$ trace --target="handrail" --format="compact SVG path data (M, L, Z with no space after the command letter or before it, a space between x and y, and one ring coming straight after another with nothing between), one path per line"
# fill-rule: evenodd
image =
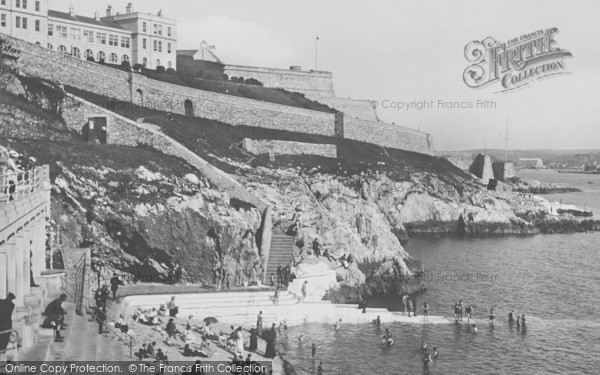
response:
M105 324L105 327L114 334L121 341L127 345L127 341L117 331L113 329L108 325ZM133 357L133 344L137 341L130 335L125 335L129 340L130 357ZM107 320L111 322L116 323L115 321L106 314L105 315L105 321ZM64 287L60 289L73 298L75 297L69 293ZM91 306L89 298L84 295L82 300L87 300L89 306ZM67 281L63 279L64 283L70 286L74 286ZM94 315L94 319L98 322L98 318Z
M5 333L10 333L14 332L18 341L19 333L16 329L10 329L8 330L0 331L0 335L7 334ZM11 349L2 349L1 351L0 349L0 353L5 353L10 350L13 350ZM17 348L18 350L18 347Z
M8 203L18 197L26 196L35 192L38 188L40 179L38 170L34 169L18 173L11 173L7 172L5 166L0 169L0 203ZM13 189L15 190L13 192L9 191Z

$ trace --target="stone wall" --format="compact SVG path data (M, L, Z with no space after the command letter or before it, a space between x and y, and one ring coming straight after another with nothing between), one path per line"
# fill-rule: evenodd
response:
M298 142L273 140L255 140L246 138L243 142L244 149L250 153L257 155L264 154L268 154L272 152L276 155L315 155L333 158L337 158L337 146L330 144L318 144Z
M493 162L492 167L495 180L504 181L514 177L514 168L512 162Z
M200 90L153 80L139 74L122 71L96 63L92 63L34 45L17 39L5 37L22 53L18 63L22 73L46 79L120 100L134 102L143 106L176 113L211 119L234 125L242 125L274 129L280 129L303 133L333 136L335 114L310 110Z
M494 179L494 174L492 166L492 161L490 156L482 154L479 154L475 159L469 169L469 172L482 180L485 184L489 184L489 180Z
M312 98L331 97L335 96L332 73L324 71L312 71L291 70L235 65L225 65L225 73L230 77L243 77L244 79L253 78L263 83L264 87L277 88L281 88L289 91L302 93Z
M158 130L154 126L135 122L68 93L61 106L61 111L65 124L71 129L80 133L90 117L107 117L107 143L129 146L148 146L165 154L181 158L200 171L210 182L229 194L229 196L254 205L262 212L267 207L267 203L250 193L230 175L222 171Z
M371 104L371 102L367 100L330 97L322 97L320 98L315 98L315 100L330 107L342 112L347 116L373 121L379 121L375 108Z
M13 47L20 51L20 58L17 65L21 73L64 84L126 102L133 102L150 108L220 121L228 124L281 130L299 133L341 137L376 144L382 146L433 155L432 137L424 133L411 129L347 115L345 122L343 115L310 110L200 90L166 83L149 79L142 75L111 68L100 64L88 62L7 36L1 36L11 43ZM305 72L289 70L291 75L319 76L322 80L330 80L331 72ZM362 102L361 109L353 113L370 118L372 114L366 115L366 102ZM271 69L255 68L265 70L267 74Z
M366 120L357 118L346 118L344 120L344 138L371 143L386 147L421 153L430 155L434 155L433 142L433 138L429 135L416 130L396 125L391 125L386 123Z
M465 152L437 152L436 156L444 157L454 165L459 168L465 171L469 171L469 169L475 159L475 155Z

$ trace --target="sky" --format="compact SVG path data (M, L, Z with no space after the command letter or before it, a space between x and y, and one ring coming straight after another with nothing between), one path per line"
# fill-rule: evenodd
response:
M335 96L372 100L382 121L417 129L432 134L436 150L459 150L483 148L505 148L504 136L508 122L508 148L513 149L600 149L600 21L600 1L528 0L489 1L485 0L378 0L374 1L354 0L146 0L133 3L136 11L155 13L162 8L164 16L178 20L178 49L197 49L203 39L216 47L216 53L225 63L282 68L300 64L304 69L315 69L315 36L319 36L317 69L333 71ZM472 41L492 37L502 42L539 30L554 27L560 31L554 36L556 46L571 52L573 56L564 60L566 74L545 78L517 90L502 93L498 83L475 89L468 87L463 81L463 72L470 64L464 56L465 46ZM97 9L102 16L110 3L116 11L124 12L128 0L93 1L49 0L49 8L66 12L72 3L77 14L92 16ZM391 108L393 103L434 100L434 106L420 110ZM440 102L472 103L474 108L440 108ZM477 100L494 102L492 108L477 108Z

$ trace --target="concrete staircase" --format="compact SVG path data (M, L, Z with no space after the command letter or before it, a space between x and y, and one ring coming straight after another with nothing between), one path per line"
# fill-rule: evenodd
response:
M287 266L293 258L293 250L295 245L293 236L272 234L271 245L269 253L265 275L263 282L266 285L270 285L270 275L272 274L276 283L277 281L277 269L279 265Z
M62 303L68 313L65 317L66 329L61 331L61 335L65 338L63 342L54 342L54 331L50 329L39 328L34 345L21 351L21 361L57 362L84 361L116 361L125 360L124 347L122 343L113 338L111 333L103 335L98 335L98 324L90 317L76 315L74 303ZM37 326L44 321L42 316Z

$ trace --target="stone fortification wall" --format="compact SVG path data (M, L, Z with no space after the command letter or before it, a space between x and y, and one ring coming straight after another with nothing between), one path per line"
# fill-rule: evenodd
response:
M330 144L319 144L299 142L290 141L268 140L256 140L245 138L243 144L244 149L250 153L257 155L264 154L268 154L271 152L276 155L314 155L335 158L337 157L337 146Z
M148 107L171 112L196 116L224 122L228 124L286 130L296 132L333 136L335 114L282 105L195 89L149 79L142 75L126 72L96 63L92 63L9 37L2 36L10 41L13 47L19 50L21 55L18 64L22 73L50 80L124 101L130 101Z
M136 103L143 106L171 112L221 121L228 124L281 130L299 133L341 137L376 144L382 146L433 155L432 137L415 130L361 118L317 111L232 96L175 85L149 79L142 75L111 68L100 64L85 61L16 39L3 35L2 37L21 53L17 65L22 74L49 80L123 101ZM324 80L330 80L331 72L306 72L289 70L291 75L317 76ZM355 115L366 114L366 102Z
M396 125L392 125L381 122L371 121L355 118L344 118L344 138L356 140L376 144L381 146L410 151L417 152L430 155L434 155L433 142L433 138L429 135L416 130Z
M457 167L465 171L468 171L476 156L470 153L464 152L442 152L440 153L436 153L436 156L444 157L445 158Z
M320 98L315 98L315 100L330 107L342 112L347 116L355 118L359 118L372 121L379 121L375 108L372 106L370 101L366 100L329 97L322 97Z
M302 93L311 98L330 97L335 97L332 73L324 71L312 71L292 70L235 65L225 65L225 73L230 77L243 77L244 79L253 78L262 82L265 87L280 88L293 92L297 92Z

